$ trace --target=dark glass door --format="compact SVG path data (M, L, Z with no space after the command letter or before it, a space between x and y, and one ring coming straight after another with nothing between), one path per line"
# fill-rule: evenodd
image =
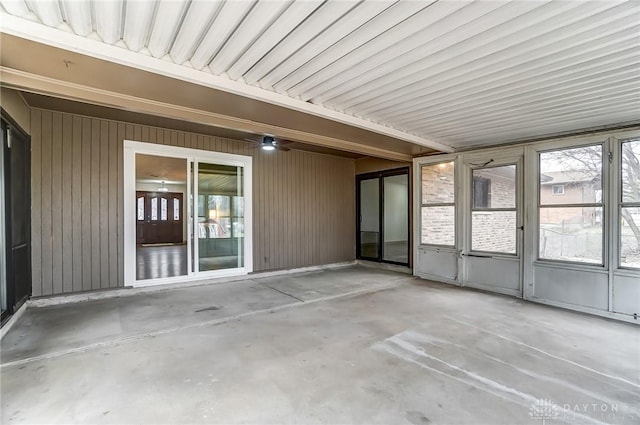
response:
M409 265L410 251L410 205L409 168L398 169L360 175L357 179L357 258L367 260L403 265Z
M17 308L23 304L31 293L31 245L30 170L30 142L29 138L3 117L1 126L2 142L2 172L4 197L3 201L4 217L4 266L1 292L2 314L3 320L10 316Z
M379 177L373 178L364 178L359 181L358 186L358 210L359 224L358 233L359 237L358 242L358 258L379 261L381 248L380 243L380 198Z

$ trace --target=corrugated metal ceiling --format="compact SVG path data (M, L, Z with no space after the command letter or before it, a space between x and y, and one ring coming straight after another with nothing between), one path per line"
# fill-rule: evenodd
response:
M640 121L640 1L347 1L341 0L269 1L78 1L74 0L44 1L0 0L7 13L150 56L292 97L458 148L536 138L544 135Z

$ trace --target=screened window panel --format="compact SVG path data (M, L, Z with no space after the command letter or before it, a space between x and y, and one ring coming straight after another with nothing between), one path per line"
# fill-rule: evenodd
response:
M546 259L602 264L603 252L603 207L554 207L552 208L540 208L539 251L540 258Z
M540 191L540 205L580 204L597 203L595 194L602 191L602 145L594 145L583 147L540 153L540 173L539 177Z
M634 140L622 143L622 203L640 203L640 140Z

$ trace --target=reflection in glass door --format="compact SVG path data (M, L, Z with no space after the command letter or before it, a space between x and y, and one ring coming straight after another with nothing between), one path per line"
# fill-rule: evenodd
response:
M405 265L409 265L409 253L410 249L409 238L410 233L409 222L410 211L409 198L409 172L408 168L401 169L363 175L357 177L358 223L357 257L361 259Z
M196 191L194 199L196 204L194 209L197 213L194 232L197 239L195 271L204 271L239 268L244 266L244 206L243 169L240 167L198 162L196 166Z
M407 264L409 260L409 174L399 174L401 175L383 176L383 207L384 227L383 231L384 239L382 260L389 262Z
M373 179L361 180L359 184L359 218L360 222L359 231L359 258L372 259L379 259L380 246L379 191L379 181L377 177Z

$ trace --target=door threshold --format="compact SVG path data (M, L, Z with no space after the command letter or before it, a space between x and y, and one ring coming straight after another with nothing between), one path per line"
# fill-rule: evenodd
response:
M185 245L184 241L179 243L146 243L140 244L137 246L144 247L157 247L172 246L176 246Z
M357 264L368 267L375 268L392 271L404 273L412 275L413 271L411 267L381 262L362 260L359 259L355 261Z

